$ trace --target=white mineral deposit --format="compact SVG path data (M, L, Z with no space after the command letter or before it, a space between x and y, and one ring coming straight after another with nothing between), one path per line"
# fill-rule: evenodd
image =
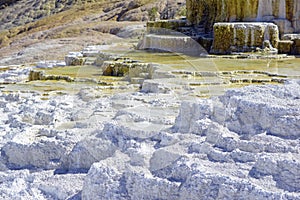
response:
M300 62L298 56L300 52L300 0L237 0L135 1L104 1L25 1L0 1L1 30L0 38L0 199L8 200L300 200ZM12 16L17 10L24 13ZM163 19L150 22L144 21Z

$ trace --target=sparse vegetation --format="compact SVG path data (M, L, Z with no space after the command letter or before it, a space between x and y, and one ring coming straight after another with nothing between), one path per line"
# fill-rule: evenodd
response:
M2 9L3 15L0 15L0 29L5 30L0 33L0 48L8 45L13 41L26 35L45 30L49 30L56 27L58 28L57 34L51 34L50 38L72 37L80 33L82 29L91 28L95 25L97 30L97 23L103 20L107 20L106 17L107 14L102 10L105 8L114 8L118 3L123 4L123 1L116 0L108 2L103 0L96 0L58 1L51 0L35 1L35 5L32 5L32 9L28 10L28 6L24 6L26 1L21 0L22 3L13 5L11 9L3 10ZM153 1L138 0L136 3L140 6ZM109 15L115 15L117 16L121 13L115 11ZM118 17L108 17L112 20L116 19ZM105 32L110 32L108 27ZM18 10L11 12L13 8ZM84 23L81 23L83 19Z
M158 13L158 8L157 7L153 7L148 11L149 15L149 18L151 21L155 21L157 17Z
M142 25L141 21L145 21L149 20L149 15L148 11L154 8L151 13L155 13L157 7L158 19L165 15L161 14L166 10L164 1L152 0L114 0L110 1L100 0L20 0L4 9L0 9L0 52L1 58L9 58L13 55L18 55L15 59L15 63L26 62L35 62L36 60L55 59L63 59L63 56L69 51L77 51L86 45L97 44L109 44L113 41L115 42L121 40L115 36L125 31L127 26L134 25ZM33 52L22 52L28 47L32 48ZM9 59L2 62L12 63ZM175 0L173 8L178 5ZM45 48L50 48L51 50L44 51ZM63 44L66 48L60 48ZM41 48L41 51L36 50Z
M187 14L186 6L184 6L180 8L177 14L178 17L186 16Z
M18 35L29 30L32 32L36 31L45 30L75 21L79 19L83 19L87 21L86 19L95 21L99 20L103 21L110 20L122 19L122 15L124 15L131 10L140 9L139 13L148 10L150 18L155 18L158 12L162 12L163 8L159 7L158 0L124 0L126 1L116 0L109 1L101 0L35 0L29 1L25 0L11 1L1 1L0 5L11 5L0 10L0 30L8 30L16 34L7 34L7 32L0 32L1 43L0 46L7 45L7 42L3 42L5 36L10 40L17 35ZM147 19L145 18L128 17L125 19ZM183 15L186 9L181 9L181 15ZM138 15L137 10L131 14L134 15Z

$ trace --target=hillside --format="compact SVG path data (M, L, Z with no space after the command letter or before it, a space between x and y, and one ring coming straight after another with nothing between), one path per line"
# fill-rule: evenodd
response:
M146 21L156 18L174 18L178 15L184 14L184 4L174 0L166 0L162 1L152 0L125 0L127 1L114 0L109 2L102 0L53 0L21 0L17 1L0 1L0 58L9 57L13 54L22 54L23 47L28 47L34 44L44 45L44 41L57 43L57 40L63 40L64 46L70 44L66 42L71 40L70 45L74 45L78 44L78 47L74 47L66 48L66 50L77 50L89 43L97 44L108 43L112 40L115 41L120 38L114 38L123 27L128 27L128 25L143 25Z

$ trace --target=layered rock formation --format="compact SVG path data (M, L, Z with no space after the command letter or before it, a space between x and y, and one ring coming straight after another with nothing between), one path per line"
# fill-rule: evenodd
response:
M256 51L258 47L260 49L264 49L269 52L273 52L277 53L276 47L278 47L279 35L278 27L274 24L270 23L216 23L214 26L214 40L212 49L211 53L221 54L225 54L233 52L247 52Z
M300 32L300 2L297 0L225 0L187 0L187 18L191 24L196 25L200 24L204 26L206 32L212 31L214 23L219 22L251 22L255 21L260 22L273 22L277 24L280 28L280 32L283 33Z
M0 146L2 155L0 159L0 192L2 199L131 199L279 199L300 199L300 188L298 183L300 178L299 135L299 80L282 85L254 86L227 91L225 95L211 99L201 99L181 102L173 91L165 92L160 91L145 93L141 92L116 94L108 97L99 97L103 91L96 88L85 88L75 95L52 96L47 100L40 100L37 93L14 93L8 94L0 93L0 119L1 141ZM179 114L177 108L181 104Z
M300 32L300 2L295 0L213 0L187 0L187 21L161 21L148 23L148 30L150 34L158 32L166 32L165 29L169 29L180 32L191 37L209 52L216 54L229 54L235 52L246 52L259 51L263 50L263 53L275 53L298 54L299 45L294 41L280 41L279 38L284 38L284 35L294 33ZM169 48L170 42L167 37L160 36L146 35L145 39L147 48L162 49L163 51L166 47L169 51L184 53L184 51L178 50L184 45L181 43L173 43L171 48ZM159 45L150 40L158 40ZM174 38L173 41L178 41L178 38Z
M108 123L98 136L109 140L116 145L117 149L112 156L92 165L85 179L82 194L83 199L207 199L299 199L300 188L298 184L300 175L299 144L299 115L299 92L292 89L299 86L299 82L292 82L284 86L272 86L250 87L239 90L228 91L225 95L218 98L194 101L186 101L181 104L180 111L172 129L156 129L149 124L140 121L134 125L121 123L121 116L116 117L117 123ZM126 115L134 117L131 112L120 112L124 120Z
M126 75L146 79L139 85L122 81L114 82L112 78L93 83L78 77L72 83L39 81L25 85L19 74L30 74L28 67L1 67L0 82L4 82L0 91L0 198L5 199L84 199L151 199L256 199L261 200L270 199L300 199L300 166L299 149L300 128L299 124L300 102L299 80L288 81L283 85L271 85L251 86L240 89L232 89L223 94L224 85L238 82L261 83L286 80L289 76L280 75L279 64L276 69L268 62L268 70L245 70L246 60L233 66L225 60L197 59L188 59L183 62L167 54L158 55L173 63L160 66L130 62L106 51L98 53L103 47L86 47L81 53L88 61L93 56L98 56L96 64L103 63L102 69L110 75ZM200 94L215 96L216 87L222 87L222 95L213 97L209 99L195 98ZM177 69L179 64L190 63L193 68ZM201 71L203 65L216 68L208 71ZM221 62L230 67L224 71L217 71L222 69ZM297 69L293 71L293 78L299 78ZM151 57L154 62L159 57ZM61 88L68 86L68 91Z

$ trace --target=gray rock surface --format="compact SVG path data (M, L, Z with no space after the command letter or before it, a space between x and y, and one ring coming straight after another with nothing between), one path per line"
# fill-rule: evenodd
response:
M84 61L85 61L81 52L70 52L69 55L65 56L65 62L67 66L70 66L83 65Z
M122 153L94 164L86 176L83 192L85 198L102 197L106 194L112 199L259 199L299 199L299 166L300 162L299 155L299 130L298 123L292 121L286 123L286 128L281 130L281 134L270 131L280 116L291 117L299 115L299 90L295 89L300 86L298 81L292 81L283 86L274 85L246 87L238 90L230 90L224 95L217 98L182 103L181 107L172 132L164 132L144 138L135 138L129 137L128 133L122 133L124 140L136 140L135 144L144 143L159 142L154 145L155 149L149 159L149 166L145 165L134 166L131 161L135 156L127 153L129 148L121 148ZM109 193L104 193L104 188L110 188ZM259 123L261 127L257 129ZM285 127L282 123L280 127ZM98 182L100 179L105 181Z
M250 86L239 89L228 90L224 95L207 99L196 99L182 102L170 85L168 91L157 89L145 91L156 83L149 79L143 84L144 92L121 93L106 95L99 88L85 87L76 94L50 96L42 100L38 93L14 92L0 94L0 146L1 150L0 167L0 196L4 199L300 199L300 170L299 115L300 101L299 80L290 81L282 85L270 85Z

